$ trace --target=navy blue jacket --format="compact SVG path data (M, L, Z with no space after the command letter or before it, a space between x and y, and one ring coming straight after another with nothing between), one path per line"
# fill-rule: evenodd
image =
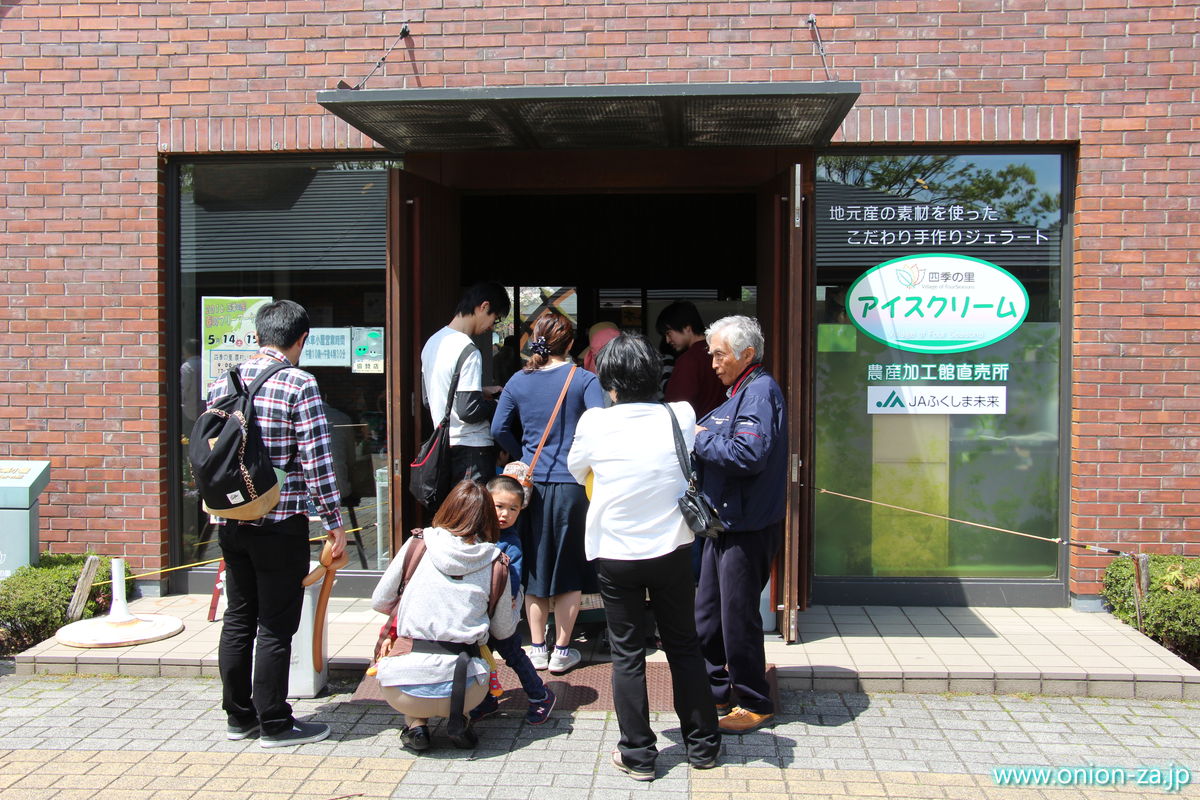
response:
M779 386L767 373L761 371L754 377L748 378L734 395L697 422L709 430L698 433L694 448L701 490L718 511L721 519L730 531L750 531L762 529L782 519L785 513L788 445L785 401Z

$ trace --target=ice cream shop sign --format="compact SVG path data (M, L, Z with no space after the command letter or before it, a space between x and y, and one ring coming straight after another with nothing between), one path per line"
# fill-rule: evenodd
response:
M888 346L911 352L937 354L958 353L977 349L1001 340L1013 333L1024 322L1029 310L1029 296L1021 282L1006 270L990 262L962 255L932 253L902 257L882 263L866 272L848 289L846 307L852 323L866 335Z

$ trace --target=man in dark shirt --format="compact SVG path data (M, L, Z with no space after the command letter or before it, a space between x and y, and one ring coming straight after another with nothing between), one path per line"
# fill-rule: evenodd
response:
M664 398L667 402L685 401L690 403L699 419L726 400L725 388L712 370L710 358L704 335L705 324L696 306L689 301L676 301L664 309L657 318L656 328L674 350L679 353L664 391Z

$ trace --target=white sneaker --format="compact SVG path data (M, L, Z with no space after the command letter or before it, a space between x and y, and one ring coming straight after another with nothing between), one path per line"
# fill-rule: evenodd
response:
M564 656L557 648L549 659L548 667L550 672L555 674L559 674L567 671L579 664L582 659L581 653L577 649L569 648Z
M531 647L526 650L530 660L535 670L545 670L549 667L550 655L548 647L540 648L535 648Z

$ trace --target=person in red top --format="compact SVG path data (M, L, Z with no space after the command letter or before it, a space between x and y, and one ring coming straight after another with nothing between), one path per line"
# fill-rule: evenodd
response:
M664 391L664 400L668 402L685 401L690 403L699 419L726 400L726 390L713 371L704 335L706 326L696 306L688 301L675 301L661 311L656 321L656 329L679 355Z

